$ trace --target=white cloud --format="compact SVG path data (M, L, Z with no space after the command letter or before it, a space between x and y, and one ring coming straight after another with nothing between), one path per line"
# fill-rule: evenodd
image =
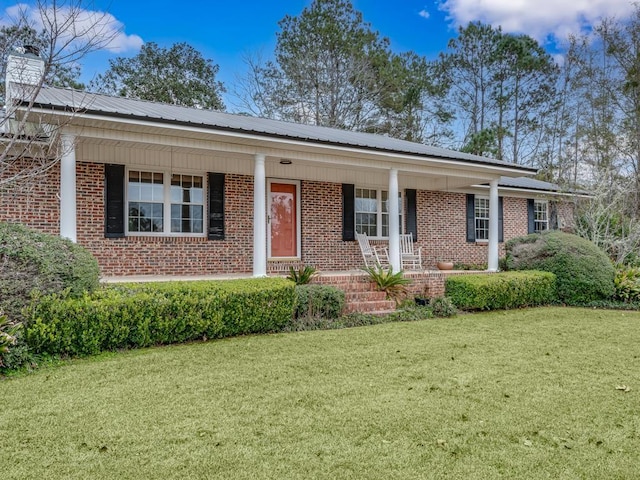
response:
M430 13L429 13L426 9L426 8L417 13L419 14L418 15L426 19L428 19L430 17Z
M60 40L65 41L75 37L77 43L92 41L99 44L99 50L104 50L114 53L118 53L133 50L138 50L143 44L142 38L137 35L127 35L124 31L124 25L112 15L106 12L79 9L65 5L65 2L60 2L55 10L51 7L41 10L36 7L22 3L16 4L5 9L5 13L0 20L0 24L4 25L16 23L21 17L37 29L44 28L55 20L56 25L69 25L61 30Z
M503 31L511 33L522 33L527 34L540 41L544 41L550 36L558 40L565 40L570 33L578 33L598 23L601 19L614 16L621 18L628 17L634 8L630 0L443 0L440 4L440 9L447 12L456 25L465 25L472 21L479 21L496 26L502 26Z

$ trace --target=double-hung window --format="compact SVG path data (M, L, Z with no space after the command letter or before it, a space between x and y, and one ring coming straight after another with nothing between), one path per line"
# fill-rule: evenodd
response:
M534 232L539 233L548 230L548 202L543 200L534 200Z
M151 172L139 170L129 170L127 180L127 231L131 234L145 234L154 235L167 234L178 235L182 234L193 235L202 235L204 231L204 177L199 175L191 175L171 174L164 172Z
M476 241L487 241L489 238L489 198L485 197L476 196L475 199L474 213L475 217L475 237Z
M388 191L382 190L362 188L355 188L355 226L357 233L366 233L369 237L380 238L388 238L389 234L389 202ZM402 196L399 191L399 220L400 230L402 233L404 229L403 222L403 211Z

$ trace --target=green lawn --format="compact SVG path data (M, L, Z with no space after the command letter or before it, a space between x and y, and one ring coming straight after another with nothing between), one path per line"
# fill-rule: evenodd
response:
M351 329L236 338L200 344L140 350L73 362L0 382L0 478L7 479L337 479L499 478L606 479L638 478L640 470L640 313L548 308L471 315L409 323L398 323Z

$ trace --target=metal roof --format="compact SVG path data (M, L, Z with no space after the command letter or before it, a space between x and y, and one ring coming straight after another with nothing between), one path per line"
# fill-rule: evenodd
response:
M534 178L524 177L510 178L512 177L501 177L498 182L500 187L530 190L535 190L547 192L562 193L569 193L581 195L590 195L589 192L582 190L564 188L556 184L539 180Z
M39 93L35 103L36 107L56 110L77 111L81 114L92 114L112 118L126 118L135 120L195 127L214 130L230 131L254 135L291 139L307 142L409 155L436 158L519 170L523 175L535 173L536 169L484 157L397 139L381 135L350 131L318 126L301 124L221 112L111 96L55 87L43 87Z
M499 186L506 187L548 191L559 191L561 190L560 186L552 183L539 180L533 178L523 177L514 178L506 177L501 177L499 180Z

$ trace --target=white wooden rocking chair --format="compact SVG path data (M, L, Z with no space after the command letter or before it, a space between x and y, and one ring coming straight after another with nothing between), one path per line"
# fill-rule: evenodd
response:
M422 269L421 246L414 250L414 245L412 233L400 235L400 248L402 269Z
M366 267L380 267L388 265L388 261L386 252L378 252L375 246L371 246L367 234L363 234L355 233Z

